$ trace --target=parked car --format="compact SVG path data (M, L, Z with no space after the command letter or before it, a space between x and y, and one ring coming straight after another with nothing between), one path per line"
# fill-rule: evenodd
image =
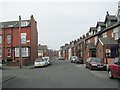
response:
M106 70L106 64L102 63L102 59L95 57L89 57L86 61L86 68L89 68L90 70L95 69L101 69Z
M46 61L44 59L40 58L39 58L35 60L34 65L35 69L37 67L41 67L45 66L46 68L47 64Z
M0 62L0 70L2 70L3 69L2 64L2 62Z
M110 65L109 64L108 70L109 78L111 79L115 77L118 78L120 78L120 57L116 57Z
M65 60L64 57L60 56L59 58L58 56L58 60Z
M79 57L81 58L76 59L75 62L77 64L83 64L84 62L83 58Z
M47 55L46 57L42 57L42 59L46 61L47 65L51 65L52 64L49 57Z
M75 61L79 58L76 56L72 56L70 57L71 63L75 63Z

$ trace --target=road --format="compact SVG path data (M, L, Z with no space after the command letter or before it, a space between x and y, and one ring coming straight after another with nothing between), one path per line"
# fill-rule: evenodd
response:
M53 60L52 63L52 65L45 68L35 68L32 66L29 68L17 69L19 68L15 69L10 70L10 69L3 70L3 75L8 74L13 74L16 76L10 80L3 82L3 88L117 88L119 87L118 83L118 79L109 79L107 75L107 71L95 71L97 70L90 71L90 70L85 68L85 65L75 64L69 62L71 61L67 60L65 61L59 60Z

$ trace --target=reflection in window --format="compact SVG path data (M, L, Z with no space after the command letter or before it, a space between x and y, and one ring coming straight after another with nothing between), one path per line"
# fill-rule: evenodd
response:
M26 33L21 33L21 43L26 43Z
M11 44L11 35L7 35L7 44Z
M22 48L21 49L21 53L22 57L29 57L29 48L28 47L24 47ZM19 48L15 48L15 57L19 57Z

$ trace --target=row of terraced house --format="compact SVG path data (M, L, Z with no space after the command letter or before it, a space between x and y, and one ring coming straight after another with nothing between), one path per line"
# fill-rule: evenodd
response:
M61 56L65 58L66 59L70 59L71 56L76 56L81 57L85 60L87 59L85 58L92 57L97 57L101 58L104 63L109 64L113 59L114 58L119 56L120 54L120 3L119 1L118 10L118 14L116 15L110 15L107 11L105 18L105 19L106 20L97 22L96 26L94 27L90 27L89 31L87 33L76 40L70 42L69 44L67 43L63 46L61 46L59 52L59 56Z

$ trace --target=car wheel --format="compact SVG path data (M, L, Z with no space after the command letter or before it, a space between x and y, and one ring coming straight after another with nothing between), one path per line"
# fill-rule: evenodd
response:
M105 72L107 70L105 66L103 69Z
M111 78L112 80L113 76L112 71L110 69L108 72L110 80Z
M47 67L47 64L45 64L45 67Z
M92 70L92 66L90 66L90 70Z

